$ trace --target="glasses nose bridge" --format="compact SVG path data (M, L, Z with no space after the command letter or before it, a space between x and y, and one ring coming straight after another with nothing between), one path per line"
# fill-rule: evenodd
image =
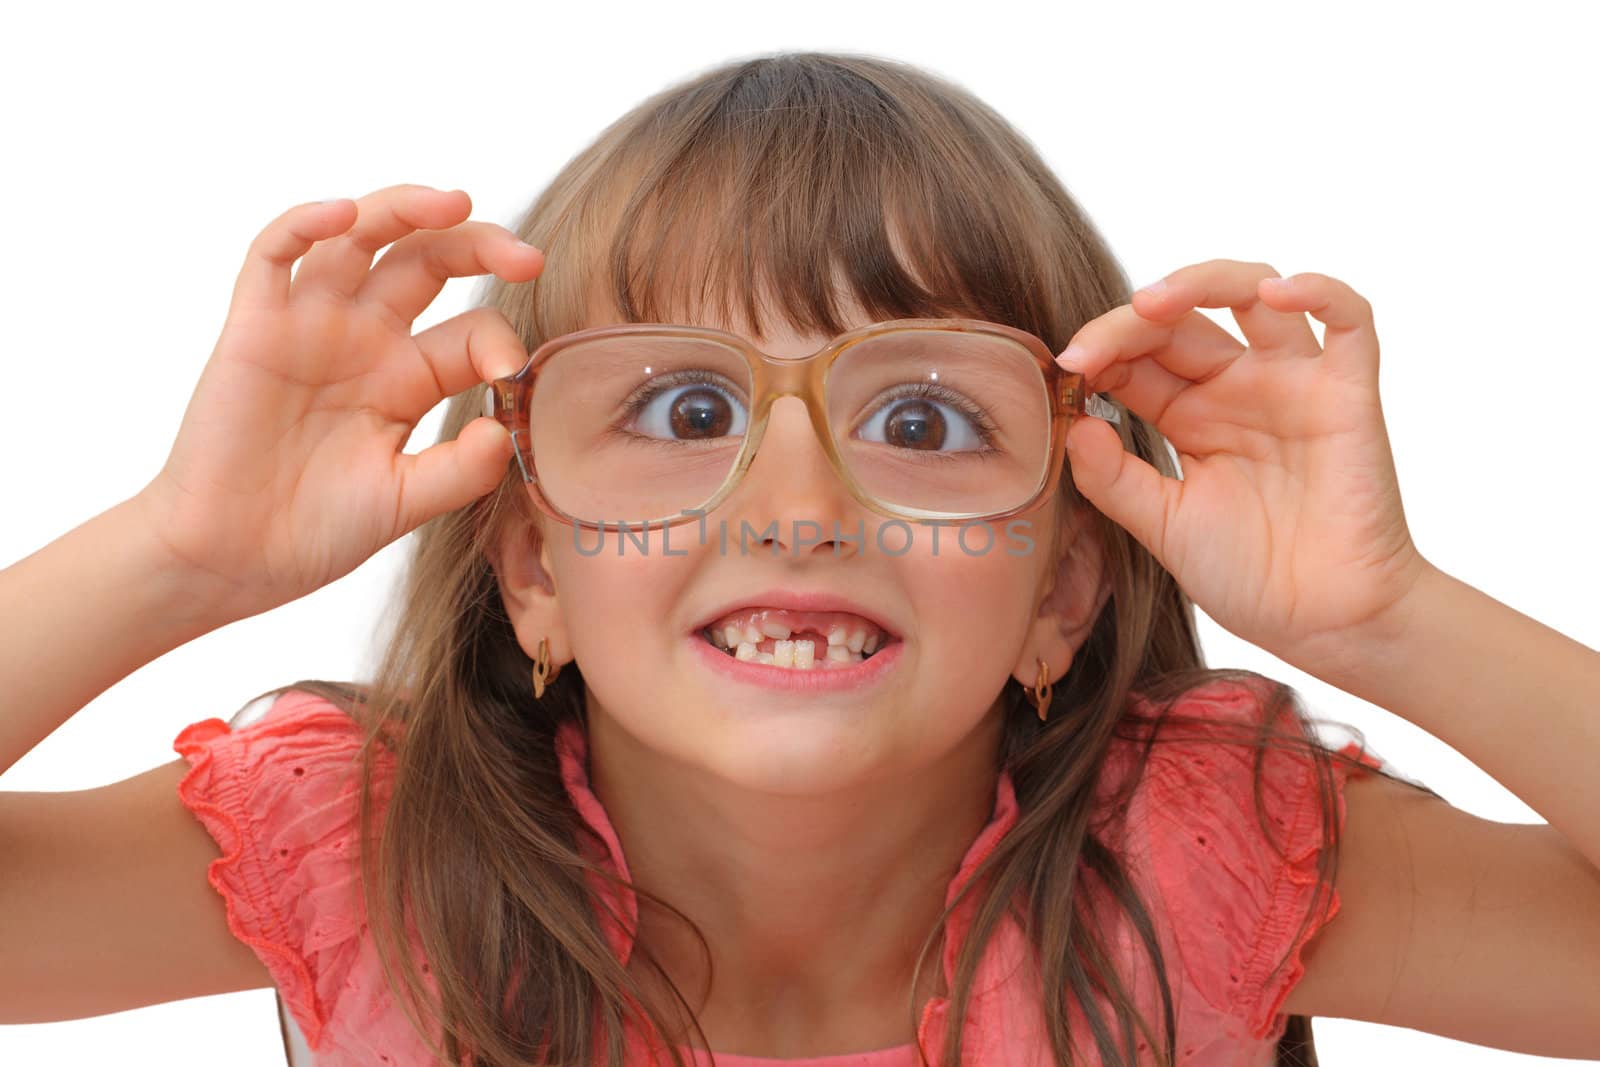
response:
M759 349L751 349L756 357L752 369L754 374L751 440L740 474L751 465L764 440L776 402L785 397L792 397L800 401L814 437L814 442L837 475L842 475L841 460L834 447L823 395L823 385L830 355L836 350L836 343L830 343L807 355L792 357L777 357Z
M755 415L764 423L777 399L794 396L801 401L813 422L826 421L821 396L824 362L835 346L831 343L807 355L795 357L777 357L758 349L753 351L758 358L753 369L757 379L754 384L757 403Z

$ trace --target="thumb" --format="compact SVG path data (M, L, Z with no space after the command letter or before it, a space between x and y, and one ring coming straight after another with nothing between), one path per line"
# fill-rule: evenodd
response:
M1165 477L1148 463L1125 449L1118 434L1109 424L1093 416L1073 419L1067 433L1067 460L1076 487L1093 506L1121 526L1165 564L1161 548L1170 516L1176 507L1182 483Z
M510 432L495 419L482 415L467 423L453 440L439 442L414 455L403 455L401 500L399 509L405 533L410 531L442 513L465 506L492 490L503 478L512 455Z

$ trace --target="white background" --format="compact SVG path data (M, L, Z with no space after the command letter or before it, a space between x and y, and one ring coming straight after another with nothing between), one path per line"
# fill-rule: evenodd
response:
M0 73L4 104L4 382L0 397L0 564L10 564L139 489L158 470L222 323L241 256L258 230L289 205L411 181L470 192L476 218L508 224L560 166L620 113L662 87L731 58L794 48L859 51L917 63L969 87L1030 138L1107 236L1137 284L1213 256L1269 262L1283 274L1312 269L1346 280L1374 304L1383 349L1381 391L1412 532L1423 553L1446 570L1590 646L1600 646L1593 436L1600 350L1595 337L1597 212L1595 8L1579 3L1509 7L1241 4L1037 5L994 1L952 9L834 4L514 5L37 5L8 15ZM209 634L114 685L0 778L0 789L59 790L98 786L175 758L170 741L187 722L231 714L252 693L295 678L357 676L374 656L372 634L399 557L395 544L345 579L296 603ZM272 991L257 989L56 1024L0 1027L0 1064L279 1064ZM1538 821L1538 815L1436 737L1285 665L1206 622L1211 664L1249 667L1295 684L1316 713L1358 725L1379 753L1465 810L1503 821ZM1552 1064L1401 1029L1326 1018L1316 1026L1324 1063ZM418 329L465 310L479 282L450 282ZM434 439L438 411L413 436L413 452ZM1536 724L1538 708L1505 707Z

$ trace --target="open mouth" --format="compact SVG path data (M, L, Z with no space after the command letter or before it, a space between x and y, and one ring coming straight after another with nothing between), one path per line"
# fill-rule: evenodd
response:
M798 670L823 670L847 668L864 662L898 639L862 616L841 612L809 612L767 608L738 610L716 620L699 631L701 638L733 659Z

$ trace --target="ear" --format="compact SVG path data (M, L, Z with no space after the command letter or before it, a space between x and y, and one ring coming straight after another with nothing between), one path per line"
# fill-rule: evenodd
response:
M572 658L565 624L553 578L549 550L536 517L517 515L506 518L500 531L485 552L495 572L502 600L520 646L530 658L536 658L540 640L548 640L550 661L553 665L564 664Z
M1076 517L1062 528L1063 546L1046 570L1046 586L1012 675L1025 686L1033 687L1038 679L1040 658L1049 666L1048 678L1054 683L1067 673L1077 652L1089 634L1111 592L1110 574L1106 573L1104 551L1089 522Z

